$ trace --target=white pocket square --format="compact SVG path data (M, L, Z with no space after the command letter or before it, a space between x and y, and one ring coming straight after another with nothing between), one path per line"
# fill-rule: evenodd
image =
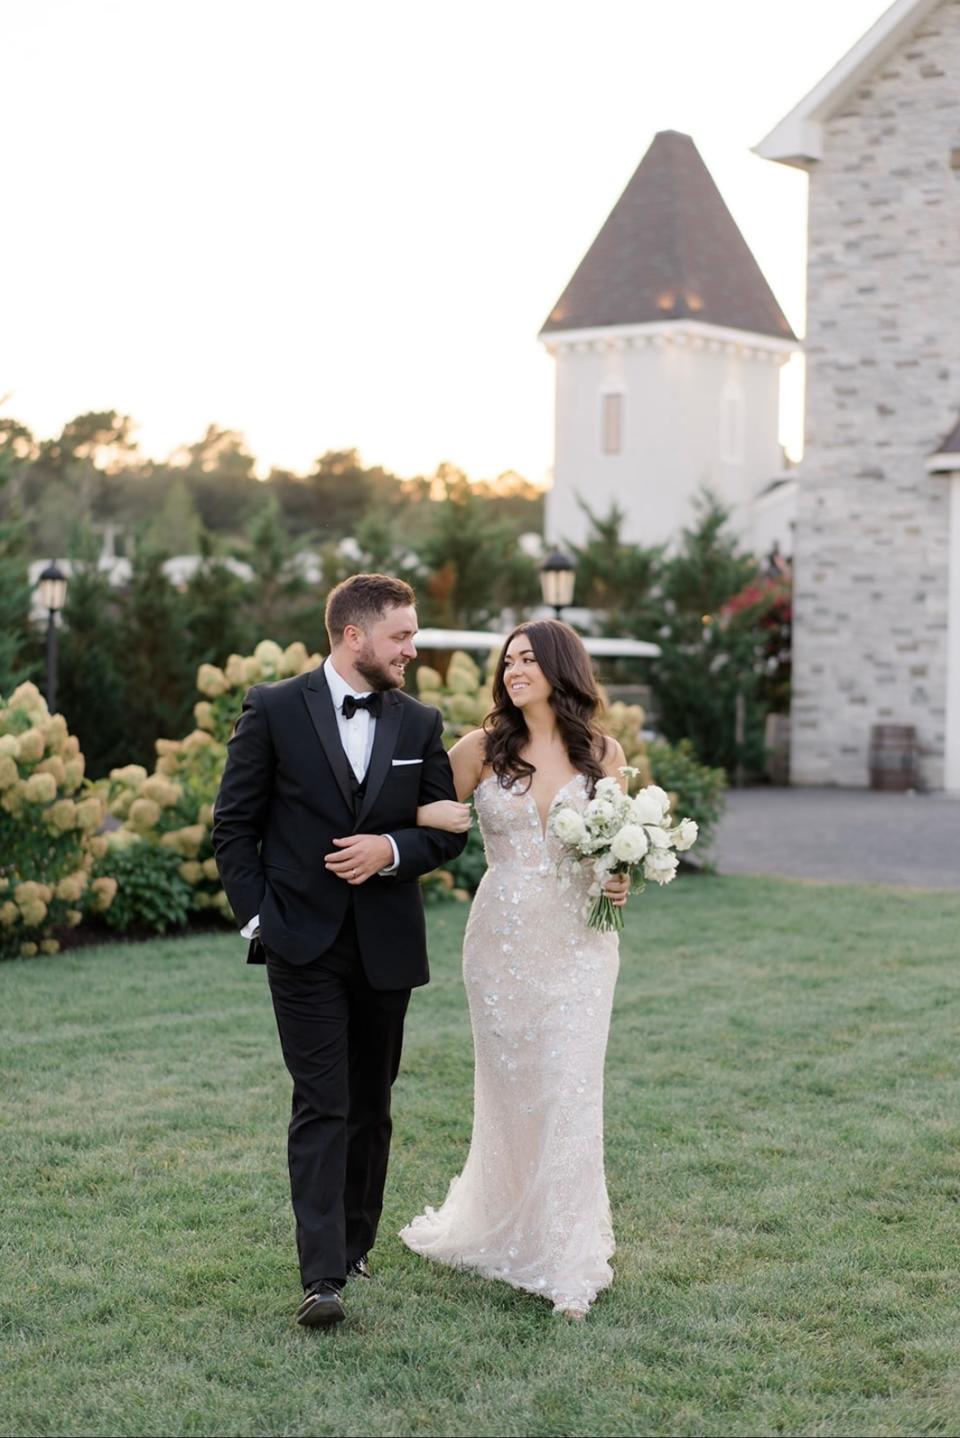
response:
M391 762L393 766L400 766L420 764L423 762L422 758L404 759L398 759L394 758Z

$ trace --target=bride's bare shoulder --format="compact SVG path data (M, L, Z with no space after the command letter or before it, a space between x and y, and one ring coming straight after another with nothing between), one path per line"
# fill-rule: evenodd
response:
M604 748L602 764L605 774L615 777L619 777L620 768L626 765L626 758L621 743L609 735L604 735Z

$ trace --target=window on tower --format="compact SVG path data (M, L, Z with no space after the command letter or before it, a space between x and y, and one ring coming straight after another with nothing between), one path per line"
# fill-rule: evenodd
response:
M601 452L605 455L618 455L622 452L624 405L625 395L621 392L604 392L601 397Z
M721 399L719 446L721 462L738 465L743 463L744 455L744 396L742 388L738 383L732 381L725 384Z

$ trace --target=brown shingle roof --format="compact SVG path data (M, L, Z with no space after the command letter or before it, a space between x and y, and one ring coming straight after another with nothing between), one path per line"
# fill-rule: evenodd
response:
M690 137L675 131L658 132L619 200L545 323L541 333L685 318L789 340L796 338Z

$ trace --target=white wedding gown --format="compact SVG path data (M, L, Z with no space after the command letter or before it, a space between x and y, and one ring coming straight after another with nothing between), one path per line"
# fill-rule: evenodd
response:
M617 935L589 930L582 915L591 875L576 864L557 871L563 852L548 823L545 835L531 794L504 790L492 776L476 788L475 801L489 866L475 897L465 936L463 967L476 1052L474 1130L466 1162L439 1209L428 1208L401 1231L401 1239L417 1253L458 1268L468 1268L550 1299L557 1310L584 1314L599 1292L613 1281L609 1262L614 1246L603 1161L603 1070L611 1009L619 962ZM587 800L586 780L577 775L555 796L550 812L561 802L583 808Z

